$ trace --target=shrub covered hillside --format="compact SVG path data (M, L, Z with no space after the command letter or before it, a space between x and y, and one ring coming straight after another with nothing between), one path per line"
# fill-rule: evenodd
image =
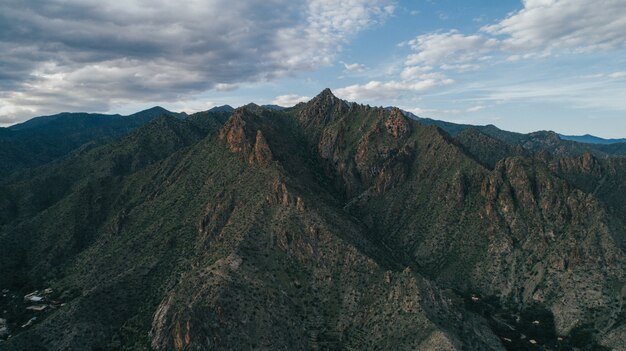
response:
M22 164L0 181L0 312L0 349L15 350L113 349L156 350L621 350L626 343L624 300L626 292L626 191L624 159L589 144L563 141L548 133L520 135L485 127L473 128L413 118L397 108L385 109L344 102L326 89L311 101L286 109L248 105L232 110L209 111L189 116L162 115L131 131L78 149L35 168Z

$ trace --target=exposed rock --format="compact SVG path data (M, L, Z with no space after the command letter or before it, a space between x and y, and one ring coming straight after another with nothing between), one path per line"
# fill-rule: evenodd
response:
M235 112L220 131L219 136L220 139L225 141L228 147L231 152L243 153L244 155L248 155L251 149L250 144L246 135L246 123L244 120L245 109L237 109Z
M346 102L334 96L330 89L324 89L321 93L307 103L305 108L300 112L297 117L301 122L306 130L315 137L317 137L319 132L336 118L341 116L349 110L350 108Z
M533 168L536 173L531 173L528 165L523 160L515 158L500 162L494 171L483 183L481 192L487 200L485 214L493 226L492 235L498 236L497 232L507 233L512 238L492 239L489 247L490 259L486 260L487 276L492 277L485 285L496 292L517 300L524 305L539 301L548 304L554 315L557 332L564 335L588 318L592 311L611 304L615 297L610 281L623 281L626 259L623 253L617 249L608 227L608 223L599 204L592 198L550 177L537 165ZM614 314L606 310L605 318L597 318L598 328L604 328L612 323ZM623 301L620 297L620 310Z
M294 207L300 211L304 211L305 206L303 198L299 196L295 196L290 193L285 182L280 179L276 179L273 184L273 190L271 194L266 197L267 203L274 205L281 205L285 206Z
M257 130L256 135L254 147L254 158L257 163L264 165L266 165L273 160L272 153L265 139L261 130Z
M253 104L237 110L222 128L205 126L209 116L177 122L176 127L196 135L158 157L149 156L172 138L159 132L170 123L142 132L159 138L126 139L79 153L0 186L0 267L12 274L0 276L10 286L38 287L52 280L67 299L67 306L21 328L28 318L19 319L17 333L2 345L10 349L141 349L149 345L156 350L243 349L327 350L384 349L500 350L518 345L548 347L535 329L544 328L549 341L578 342L572 348L593 349L597 340L618 350L624 339L625 278L623 196L624 181L621 161L586 155L561 161L546 151L537 157L515 147L491 150L502 145L493 137L467 132L464 143L435 126L426 126L400 116L399 111L345 103L326 91L312 101L283 111L269 111ZM544 133L520 138L516 143L533 149L546 142L552 152L565 145ZM33 295L48 298L48 291Z
M400 109L396 108L393 108L390 113L389 117L385 119L384 123L387 130L394 138L398 139L406 137L410 132L410 126L406 118Z
M266 166L273 161L273 154L269 146L261 129L251 130L255 128L254 123L249 123L245 122L260 118L254 115L249 111L250 107L244 107L236 110L229 120L225 124L220 131L219 138L225 142L231 152L239 153L243 155L249 164L257 164Z

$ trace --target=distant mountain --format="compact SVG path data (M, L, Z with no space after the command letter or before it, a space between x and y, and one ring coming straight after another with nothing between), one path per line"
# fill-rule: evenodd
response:
M460 124L420 117L408 111L402 111L406 116L419 122L425 125L435 125L453 136L469 129L475 129L485 134L502 141L510 145L519 145L528 150L536 152L541 150L549 152L557 156L574 156L579 155L585 152L589 152L597 156L618 155L626 156L626 143L619 143L620 139L616 139L611 143L587 143L568 139L552 131L541 131L525 134L502 130L493 125L480 126L464 124Z
M278 105L274 105L268 104L266 105L262 105L262 107L273 110L283 110L286 108Z
M249 104L230 112L204 111L181 119L170 116L157 117L118 138L79 149L51 163L18 171L0 183L0 288L4 290L0 305L7 332L0 340L0 349L17 350L60 349L249 350L620 350L626 337L626 159L559 138L554 132L510 133L491 126L468 126L411 118L397 108L386 109L342 101L326 89L310 101L282 111Z
M582 143L599 144L607 144L624 143L626 142L626 138L618 139L606 139L587 134L579 136L575 136L559 134L559 137L564 140L569 140L578 142Z
M160 116L170 116L178 118L186 118L186 113L175 113L159 107L154 107L128 116L80 113L61 113L56 115L37 117L16 125L0 130L0 178L17 170L41 165L64 156L82 146L91 143L99 144L123 135L140 126Z
M229 105L224 105L220 106L217 106L212 108L207 111L209 112L225 112L230 113L234 112L235 109Z

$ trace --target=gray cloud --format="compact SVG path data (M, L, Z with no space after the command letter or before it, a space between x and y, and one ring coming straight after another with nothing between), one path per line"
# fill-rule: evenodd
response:
M236 89L238 83L266 81L331 64L338 49L355 33L385 20L394 10L390 0L351 0L339 2L327 0L292 1L288 0L251 0L243 1L209 0L184 1L146 0L108 1L76 0L4 0L0 5L0 114L0 124L42 112L65 110L107 110L111 104L142 101L175 101L206 90L226 91Z

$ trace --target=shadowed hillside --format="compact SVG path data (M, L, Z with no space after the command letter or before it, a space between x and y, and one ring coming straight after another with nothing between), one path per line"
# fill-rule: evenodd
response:
M245 349L332 350L585 350L619 349L626 335L624 306L626 270L622 158L587 154L579 144L552 139L548 132L519 136L482 128L463 128L453 133L442 127L406 117L404 111L349 104L325 90L310 101L284 110L250 104L232 111L207 111L184 118L160 117L107 144L80 148L66 157L37 168L21 170L0 184L0 269L0 287L7 291L2 303L11 337L0 344L11 349L100 349L213 350ZM22 299L31 292L42 301ZM25 308L46 305L42 312Z

